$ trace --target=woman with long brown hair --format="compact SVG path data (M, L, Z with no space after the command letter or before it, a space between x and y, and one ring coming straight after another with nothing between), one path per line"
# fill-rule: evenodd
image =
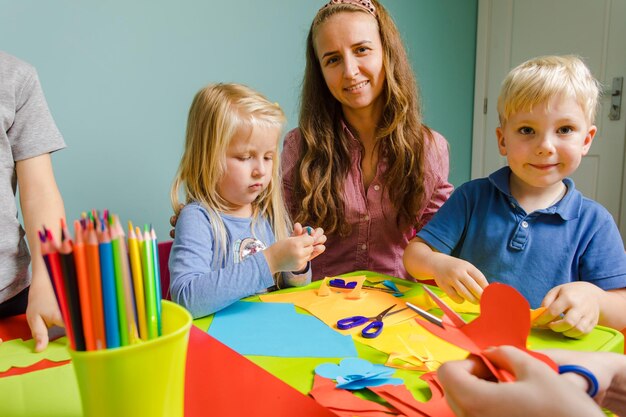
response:
M446 139L423 124L417 85L399 33L392 19L382 5L375 0L332 0L319 10L313 21L307 38L306 65L302 88L299 128L287 133L282 154L283 185L287 204L294 221L321 226L328 237L326 253L313 261L314 279L363 269L408 278L402 262L403 251L407 244L450 195L452 187L448 181L449 159Z

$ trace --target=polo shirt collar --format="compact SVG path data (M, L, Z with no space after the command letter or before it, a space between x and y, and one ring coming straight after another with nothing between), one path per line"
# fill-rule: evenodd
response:
M566 177L563 181L567 188L565 196L555 205L543 210L539 210L540 213L553 214L557 214L564 220L571 220L579 217L582 206L582 194L576 190L573 180ZM511 172L510 167L506 166L489 175L489 180L493 186L506 196L515 201L514 197L510 193L509 180Z

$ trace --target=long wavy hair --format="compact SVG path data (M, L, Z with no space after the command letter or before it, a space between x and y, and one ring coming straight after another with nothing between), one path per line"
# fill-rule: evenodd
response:
M329 17L339 13L362 13L371 16L366 10L348 3L338 3L321 9L313 20L307 37L306 64L302 88L299 119L299 127L303 138L300 165L295 174L293 221L322 226L327 233L337 233L341 236L348 235L352 229L346 221L343 183L353 162L348 147L349 140L342 128L343 113L341 105L333 96L326 85L315 49L314 42L317 30ZM375 0L371 0L376 9L376 17L383 50L383 68L385 72L385 84L381 93L384 99L383 112L376 131L376 146L379 158L387 157L388 168L382 180L384 189L398 213L397 223L403 225L415 224L415 220L423 206L425 198L425 150L432 138L430 130L422 123L421 106L416 82L400 34L391 17L381 4Z
M172 207L177 215L180 211L180 193L184 195L184 204L194 201L201 203L208 211L216 242L214 262L220 263L225 258L228 238L220 213L228 212L229 203L218 193L218 184L226 172L226 152L232 139L239 130L251 130L256 126L276 128L279 136L285 122L285 116L278 104L269 102L264 96L248 87L240 84L220 84L208 85L199 91L194 98L189 111L184 152L170 192ZM271 180L268 186L256 199L252 204L253 226L260 216L267 216L277 241L287 237L292 229L282 195L279 161L274 161ZM277 135L277 146L275 154L279 154L279 141Z

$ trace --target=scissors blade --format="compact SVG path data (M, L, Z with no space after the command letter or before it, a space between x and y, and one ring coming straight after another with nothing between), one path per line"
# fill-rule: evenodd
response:
M423 318L432 323L442 328L444 328L443 323L441 319L414 305L406 301L406 305L417 313Z
M390 307L384 310L375 317L374 320L381 321L397 304L395 304Z
M431 298L451 321L456 327L461 327L467 324L460 315L452 309L431 290L427 287L423 285L423 288L428 294Z

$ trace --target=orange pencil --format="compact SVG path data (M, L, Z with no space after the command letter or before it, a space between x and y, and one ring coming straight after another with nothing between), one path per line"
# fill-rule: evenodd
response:
M85 340L86 350L96 350L96 344L94 335L93 316L93 309L90 295L92 293L88 276L88 271L85 245L83 239L83 230L79 220L74 220L75 240L73 248L74 259L78 284L78 288L83 324L83 328Z
M85 248L87 264L88 277L90 284L91 294L92 320L94 327L94 336L96 349L105 349L107 345L106 341L103 309L100 270L99 249L97 235L95 230L93 221L88 221L86 233L87 235Z

